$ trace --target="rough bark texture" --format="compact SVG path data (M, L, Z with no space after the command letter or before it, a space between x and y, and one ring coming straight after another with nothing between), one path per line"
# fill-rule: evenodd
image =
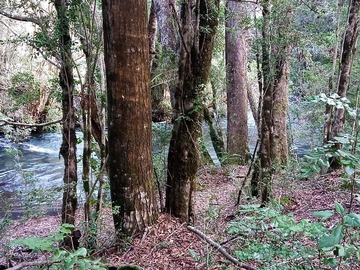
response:
M62 211L62 223L75 224L75 213L77 206L77 196L76 192L77 184L77 169L76 148L75 119L75 113L73 100L74 80L72 66L70 27L69 24L67 5L67 1L63 0L55 0L55 6L57 14L58 25L57 26L61 32L59 43L60 43L60 52L61 66L59 75L61 90L62 88L62 111L64 120L62 134L62 141L60 153L64 159L64 185Z
M176 31L174 25L173 14L171 5L175 5L174 0L153 0L154 2L155 12L158 23L158 28L160 29L159 33L159 37L160 43L167 51L174 53L176 52Z
M290 75L289 50L285 49L282 53L284 54L283 58L280 62L277 79L275 81L274 91L273 98L273 112L272 116L273 120L272 153L272 160L277 164L286 164L288 160L288 151L287 128L287 120L288 100L289 82Z
M251 182L253 195L257 195L261 191L262 202L266 202L270 199L272 176L277 164L286 164L288 157L286 121L287 111L287 96L289 84L289 42L286 36L290 22L289 18L290 10L286 8L282 13L282 21L271 22L271 0L267 0L262 2L263 12L262 41L262 75L263 79L262 100L260 135L260 145L258 153L259 159L257 163L259 167L259 172L254 172ZM271 40L270 37L270 31L272 25Z
M150 61L149 65L150 69L150 73L151 72L153 68L153 64L156 52L156 36L158 31L157 30L157 24L158 26L155 10L155 5L154 0L152 0L151 3L149 19L148 27L149 37L149 45Z
M174 125L170 144L168 160L168 169L166 195L166 210L171 214L178 217L185 222L190 221L193 215L192 208L192 198L195 185L195 179L199 161L199 145L198 140L201 134L202 105L202 96L204 89L209 77L215 35L218 22L217 18L219 5L219 0L188 0L181 3L181 34L182 38L179 65L179 82L175 94ZM206 29L206 31L200 31L200 29Z
M359 33L359 16L358 16L360 5L360 0L353 0L351 3L349 17L345 33L343 42L341 62L340 61L339 77L337 93L340 97L346 97L349 88L351 72ZM337 136L344 131L345 116L345 112L344 108L336 108L333 124L332 137ZM341 167L341 165L338 159L332 159L330 163L331 169L337 169ZM341 149L341 144L337 144L336 147L337 149Z
M174 78L175 76L173 71L177 60L177 43L176 24L174 19L177 15L175 9L176 5L174 0L154 0L154 8L159 29L158 33L159 43L161 46L160 50L162 55L159 67L161 74L159 83L155 82L157 86L152 88L153 103L153 121L164 121L168 113L166 109L166 102L169 100L165 100L166 97L170 97L171 108L174 108L175 104L175 91L177 82Z
M157 206L154 196L154 186L152 180L151 141L151 108L149 82L149 43L147 25L147 19L146 0L132 0L116 1L104 0L103 4L104 36L106 72L108 92L108 111L109 165L109 173L114 223L118 236L127 235L137 232L154 223L157 217Z
M337 61L339 53L339 44L338 40L340 29L340 15L344 2L344 0L338 0L338 3L337 10L335 18L336 24L335 35L335 39L333 48L332 61L332 70L328 80L328 95L330 96L333 92L334 87L333 85L333 81L336 71ZM332 105L326 104L325 112L324 116L323 137L323 143L326 144L330 139L330 138L332 131L332 123L333 113L334 109Z
M241 25L241 21L246 17L245 4L234 1L227 1L227 7L228 13L226 23L226 43L225 43L227 71L227 150L230 158L230 162L244 164L247 160L249 156L248 137L248 128L247 113L248 109L247 88L247 44L246 40L247 36L247 31L244 26Z

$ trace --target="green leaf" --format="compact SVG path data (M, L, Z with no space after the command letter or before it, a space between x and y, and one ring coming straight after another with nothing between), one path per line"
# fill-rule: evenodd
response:
M355 213L351 213L344 216L344 223L346 226L355 227L360 227L360 215Z
M348 176L352 176L354 174L355 170L354 168L350 166L346 166L345 169L345 171Z
M80 248L74 252L74 256L80 256L85 257L87 254L87 249L83 247Z
M342 231L343 229L343 225L338 225L333 231L331 234L332 235L325 235L320 238L318 243L318 247L321 249L322 248L332 248L336 246L337 245L339 245L343 237L344 236Z
M324 258L324 264L331 267L336 267L338 263L339 262L335 259L337 258Z
M336 212L342 215L346 214L346 212L342 205L336 202L335 205Z
M311 215L315 216L315 217L323 219L327 219L331 217L334 213L332 210L323 210L325 211L320 211L312 212Z

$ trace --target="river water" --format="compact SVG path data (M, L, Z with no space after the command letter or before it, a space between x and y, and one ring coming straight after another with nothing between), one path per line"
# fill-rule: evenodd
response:
M4 216L4 213L10 213L14 219L20 216L27 210L34 210L34 208L45 208L52 213L57 211L61 202L61 198L62 194L61 189L64 165L62 157L59 156L59 151L62 137L60 133L45 133L33 135L27 142L17 144L10 142L3 137L0 137L0 217ZM253 151L257 138L257 132L256 127L251 115L249 113L249 132L250 150ZM220 164L213 149L206 125L204 125L204 138L205 144L216 165ZM308 144L300 139L296 138L295 144L299 154L303 155L309 148ZM77 146L79 158L82 153L82 143ZM14 149L18 150L22 153L18 158L14 153ZM159 148L159 142L154 139L154 148ZM81 163L79 163L79 177L81 174ZM224 128L225 133L226 121L221 123ZM167 129L171 128L170 124L165 126ZM81 137L81 133L79 131L76 136ZM54 192L48 191L52 189L58 189Z
M44 204L55 203L50 207L58 208L61 192L53 193L50 194L49 190L57 187L60 188L62 183L63 171L64 166L62 157L60 157L59 152L62 137L60 133L45 133L33 135L28 141L18 144L12 143L0 136L0 216L3 216L6 211L10 210L13 216L16 217L26 210L26 207L34 204L38 207L44 207ZM78 153L80 154L83 145L78 145Z

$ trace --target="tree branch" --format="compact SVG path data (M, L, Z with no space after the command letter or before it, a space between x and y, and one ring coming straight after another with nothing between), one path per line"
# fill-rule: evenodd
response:
M41 27L42 27L42 24L40 19L38 19L31 17L27 17L14 14L12 14L1 9L0 10L0 15L2 15L8 18L19 21L26 22L30 22L35 24Z
M30 124L18 122L14 122L3 119L0 119L0 126L9 125L13 126L30 127L42 127L51 125L64 122L63 121L63 119L61 119L49 122L36 124Z
M58 261L54 261L50 262L46 261L33 261L31 262L23 262L16 265L7 269L8 270L20 270L26 267L30 267L39 266L48 265L48 266L55 263L58 263Z
M247 270L257 270L254 267L240 263L238 260L233 257L219 244L215 242L203 233L195 228L191 226L188 226L187 228L199 236L204 240L210 244L214 247L227 259L236 265Z

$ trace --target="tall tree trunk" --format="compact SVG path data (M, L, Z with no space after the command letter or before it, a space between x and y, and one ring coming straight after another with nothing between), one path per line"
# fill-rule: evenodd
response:
M154 223L157 217L157 204L155 200L154 185L152 179L151 123L151 99L149 85L149 43L147 25L147 15L146 0L127 0L119 1L103 0L103 8L105 57L108 92L108 123L109 153L109 176L115 228L119 237L137 232Z
M272 114L273 124L272 147L271 146L272 154L272 160L278 165L283 165L287 163L288 159L288 150L287 127L288 96L289 88L290 71L289 52L289 48L282 48L285 50L277 53L284 54L281 56L274 56L280 58L277 77L274 83L273 104L273 110Z
M231 163L238 163L243 164L249 159L248 134L248 128L247 113L248 109L247 88L247 44L246 40L247 36L247 31L243 25L241 24L246 15L246 11L245 4L234 1L227 1L227 7L228 13L226 23L226 40L225 44L227 71L227 150Z
M182 40L181 45L179 65L179 81L175 96L174 123L170 145L168 159L168 169L166 195L166 211L186 222L190 220L193 216L193 207L192 202L195 183L195 178L199 162L199 140L201 133L202 110L203 106L202 99L202 95L206 84L209 78L214 41L218 20L219 0L189 0L181 2L181 34Z
M152 0L151 3L149 19L148 25L149 39L149 43L150 63L149 65L150 69L150 74L153 68L153 63L155 58L156 52L156 44L157 28L157 24L158 26L155 10L155 5L154 0Z
M177 57L176 46L176 34L174 26L173 13L174 5L175 5L173 0L154 0L154 11L158 24L159 49L157 53L161 54L161 57L157 57L156 67L153 71L154 77L154 85L151 90L152 90L153 120L157 122L166 120L170 115L170 111L166 102L170 102L172 108L174 108L174 95L176 84L174 68ZM169 100L165 99L169 96Z
M289 54L290 50L289 43L290 38L286 38L290 24L290 19L291 7L283 6L285 7L276 6L276 11L281 13L277 15L278 21L271 21L272 9L272 5L271 0L262 1L263 13L262 38L262 74L263 80L260 133L260 145L258 153L259 159L257 162L258 170L254 171L251 182L253 195L257 195L261 190L261 198L263 203L269 200L271 192L272 177L277 165L286 163L288 158L286 127L287 107L287 96L289 84ZM281 14L281 21L278 20Z
M351 73L359 32L359 16L358 16L360 5L360 0L352 0L351 4L348 21L345 33L343 42L342 53L339 71L339 78L338 83L337 94L341 97L346 97L349 88ZM344 108L336 108L333 124L332 137L337 136L344 131L345 116L345 112ZM337 169L341 167L340 159L332 159L330 163L331 169ZM337 143L336 148L341 149L342 145Z
M76 192L77 186L77 168L76 149L75 118L75 112L73 100L74 80L72 67L73 65L71 50L71 43L69 19L67 1L63 0L54 0L58 21L57 26L61 34L59 42L60 44L60 52L61 64L59 76L60 80L60 84L62 91L62 110L64 121L63 120L62 141L60 152L64 160L64 186L62 210L62 223L75 224L75 213L77 206L77 196Z
M338 41L340 26L340 18L341 10L343 6L344 2L344 0L338 0L337 10L335 18L336 21L335 38L333 50L332 61L332 70L328 80L328 95L330 96L332 93L334 88L333 86L333 82L336 71L337 61L339 53L338 51L339 51L338 47L339 47ZM326 104L324 119L323 134L323 142L324 144L328 142L332 133L332 129L333 115L334 108L330 104Z

